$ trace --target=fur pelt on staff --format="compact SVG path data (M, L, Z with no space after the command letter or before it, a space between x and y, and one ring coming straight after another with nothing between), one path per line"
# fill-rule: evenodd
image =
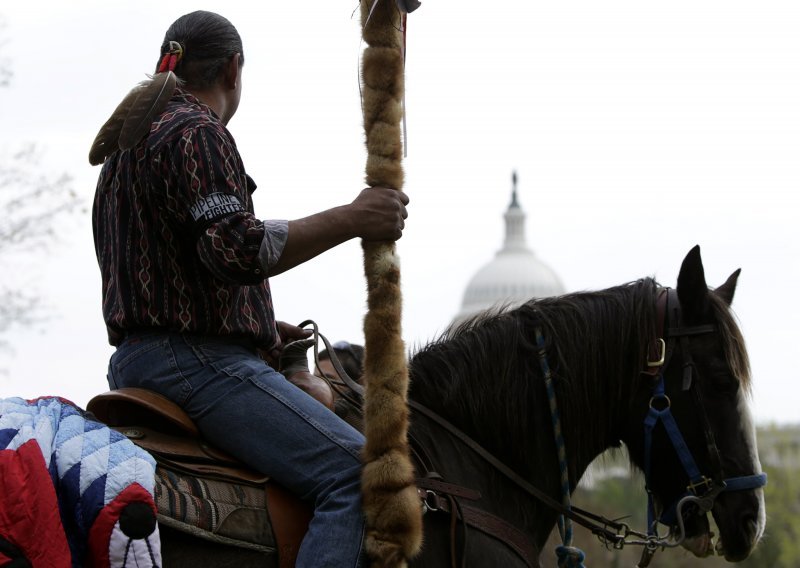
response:
M422 509L415 485L414 470L410 457L407 438L408 422L407 392L408 388L408 371L404 343L401 336L401 317L402 305L399 262L394 242L362 242L368 293L368 310L364 320L365 349L364 376L366 390L364 422L365 444L363 458L365 463L362 481L363 501L367 527L365 547L373 567L406 567L407 560L419 552L422 542ZM366 181L369 186L383 186L401 190L403 185L401 122L404 79L402 16L394 0L361 0L362 33L366 44L362 60L363 105L367 152Z

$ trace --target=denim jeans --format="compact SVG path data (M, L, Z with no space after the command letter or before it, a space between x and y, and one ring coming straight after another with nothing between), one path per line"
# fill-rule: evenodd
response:
M223 338L169 333L143 333L129 336L116 350L110 360L108 380L111 388L138 387L156 391L180 405L195 422L205 439L275 480L314 506L314 515L300 549L296 567L361 567L364 521L361 506L360 484L362 435L317 401L287 381L284 376L268 366L246 342Z

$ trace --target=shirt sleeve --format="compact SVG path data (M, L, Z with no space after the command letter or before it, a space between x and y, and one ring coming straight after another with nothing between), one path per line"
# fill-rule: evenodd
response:
M242 284L254 284L263 280L282 253L288 233L288 222L282 221L263 222L254 216L250 194L256 186L246 174L233 140L213 127L199 127L186 130L174 149L173 170L176 198L171 202L175 212L196 240L196 250L199 260L216 277L226 282Z
M260 251L260 259L263 267L268 271L277 263L284 249L288 235L288 220L269 220L264 222L265 232Z

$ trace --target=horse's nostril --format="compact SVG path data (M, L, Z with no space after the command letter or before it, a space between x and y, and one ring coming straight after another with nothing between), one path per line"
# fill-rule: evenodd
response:
M740 518L740 525L749 529L754 529L757 525L757 521L756 516L751 513L745 513Z
M754 540L758 538L758 520L756 515L750 512L742 514L739 518L739 527L745 537L750 540Z

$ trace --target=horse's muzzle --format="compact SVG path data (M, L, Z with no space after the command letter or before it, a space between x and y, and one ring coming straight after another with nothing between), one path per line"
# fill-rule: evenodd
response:
M723 556L729 562L739 562L747 558L752 552L758 543L764 531L765 516L763 490L756 489L749 491L724 494L719 496L713 508L713 516L720 535L715 547L716 554Z

